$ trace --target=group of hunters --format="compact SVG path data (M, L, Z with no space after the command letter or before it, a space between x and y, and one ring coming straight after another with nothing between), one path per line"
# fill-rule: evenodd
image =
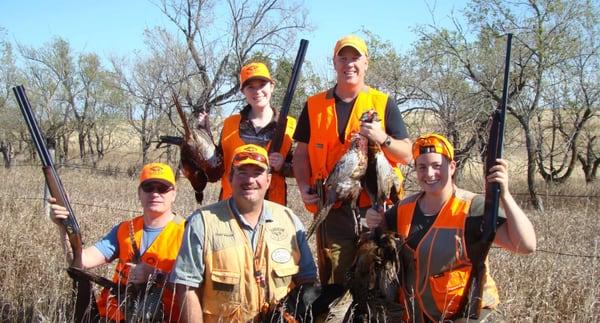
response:
M334 87L308 98L298 120L288 116L284 139L280 152L267 153L269 145L277 126L278 112L270 103L275 84L267 67L257 62L246 65L240 70L240 88L248 103L240 112L225 119L217 149L225 163L219 202L201 207L186 219L172 211L178 190L174 174L168 165L161 163L146 164L141 171L137 194L144 214L118 224L97 243L83 250L83 268L92 268L117 260L114 283L143 283L157 273L166 274L163 293L164 321L175 322L253 321L284 297L292 287L304 284L343 284L357 249L358 234L355 229L352 207L347 201L335 206L318 229L318 248L329 248L330 254L318 253L319 275L302 222L287 206L286 177L295 177L306 208L315 214L320 196L316 195L315 185L325 179L348 148L352 135L358 133L379 144L393 168L413 160L420 191L402 199L385 212L371 208L367 195L359 198L359 210L369 230L378 227L396 233L407 241L399 249L403 269L397 301L404 306L406 322L433 322L454 318L463 299L472 264L470 258L483 216L484 197L459 188L453 182L456 166L452 144L440 134L423 135L411 141L396 103L388 95L365 85L365 75L369 66L368 48L361 38L350 34L338 40L333 51L333 64L337 81ZM501 189L498 228L494 244L514 252L526 254L536 250L536 238L532 224L509 192L507 160L499 159L485 180L498 183ZM109 321L124 321L125 317L117 297L105 289L97 299L98 316ZM494 281L488 273L485 277L481 319L493 320L499 299ZM57 225L68 214L65 208L52 203L50 216ZM360 122L362 113L373 108L378 113L380 121ZM327 270L320 268L325 261L331 264ZM63 227L59 225L63 240L67 237ZM133 261L136 254L141 255L141 261Z

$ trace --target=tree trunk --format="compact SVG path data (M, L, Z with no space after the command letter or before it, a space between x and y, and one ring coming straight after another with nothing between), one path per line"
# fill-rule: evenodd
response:
M543 204L536 190L535 184L536 166L536 157L534 140L533 135L529 126L522 123L525 134L526 141L527 159L527 182L530 196L530 200L532 204L535 209L543 212L544 209Z
M9 169L12 165L12 147L11 143L6 143L2 142L0 145L0 150L2 153L5 168Z

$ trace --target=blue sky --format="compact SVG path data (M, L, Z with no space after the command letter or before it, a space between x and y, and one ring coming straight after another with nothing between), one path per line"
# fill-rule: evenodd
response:
M9 40L30 46L38 47L49 41L52 37L59 36L69 41L75 51L95 52L104 58L112 53L125 55L135 50L144 50L143 33L145 28L161 25L172 29L172 25L150 1L145 0L3 0L0 3L0 24ZM366 28L385 40L390 40L399 51L405 51L415 39L410 29L419 24L429 24L433 22L430 10L433 10L437 24L447 26L451 22L449 17L452 11L458 16L466 4L466 0L374 0L368 1L348 0L344 1L332 0L305 0L304 2L309 11L309 21L315 28L313 32L300 34L298 38L307 38L310 42L307 58L317 65L328 63L334 43L341 36Z

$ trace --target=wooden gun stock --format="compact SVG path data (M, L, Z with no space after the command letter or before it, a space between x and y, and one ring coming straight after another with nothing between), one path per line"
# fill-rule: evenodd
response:
M69 265L76 268L83 268L82 261L82 241L80 228L68 199L63 185L57 172L44 140L28 99L26 95L24 87L21 85L12 88L28 127L31 136L41 160L46 183L48 186L51 196L55 198L58 204L66 208L69 213L67 218L61 221L65 228L72 252L72 258ZM87 280L83 280L72 277L74 285L75 309L74 319L76 323L88 320L91 311L87 310L92 306L96 306L91 288L91 283Z

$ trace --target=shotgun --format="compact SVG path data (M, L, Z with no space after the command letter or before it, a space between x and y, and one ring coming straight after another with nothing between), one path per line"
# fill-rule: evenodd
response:
M483 283L484 278L487 271L486 264L486 259L496 234L500 194L500 187L498 183L488 183L485 180L485 202L483 220L481 226L481 239L477 242L482 248L480 253L471 257L473 265L467 285L467 296L463 300L463 305L462 317L473 319L478 319L480 315L482 297L484 288ZM493 113L487 149L484 179L489 173L490 168L496 165L496 159L501 158L502 154L505 126L505 118L508 99L508 88L512 35L510 32L507 37L504 76L502 98L500 103Z
M277 126L269 147L269 152L280 152L287 126L287 118L294 94L301 69L309 42L305 39L301 39L299 49L292 69L292 73L288 84L277 123Z
M72 258L69 266L82 269L82 241L80 228L68 199L63 185L57 172L33 112L24 87L20 85L12 88L15 96L28 127L29 131L42 163L42 168L51 196L55 198L58 204L66 208L69 213L68 217L61 222L65 228L72 252ZM90 314L88 310L90 306L95 307L95 302L94 297L89 280L78 279L76 276L70 275L73 280L75 304L75 313L74 318L75 322L79 322L86 321Z

